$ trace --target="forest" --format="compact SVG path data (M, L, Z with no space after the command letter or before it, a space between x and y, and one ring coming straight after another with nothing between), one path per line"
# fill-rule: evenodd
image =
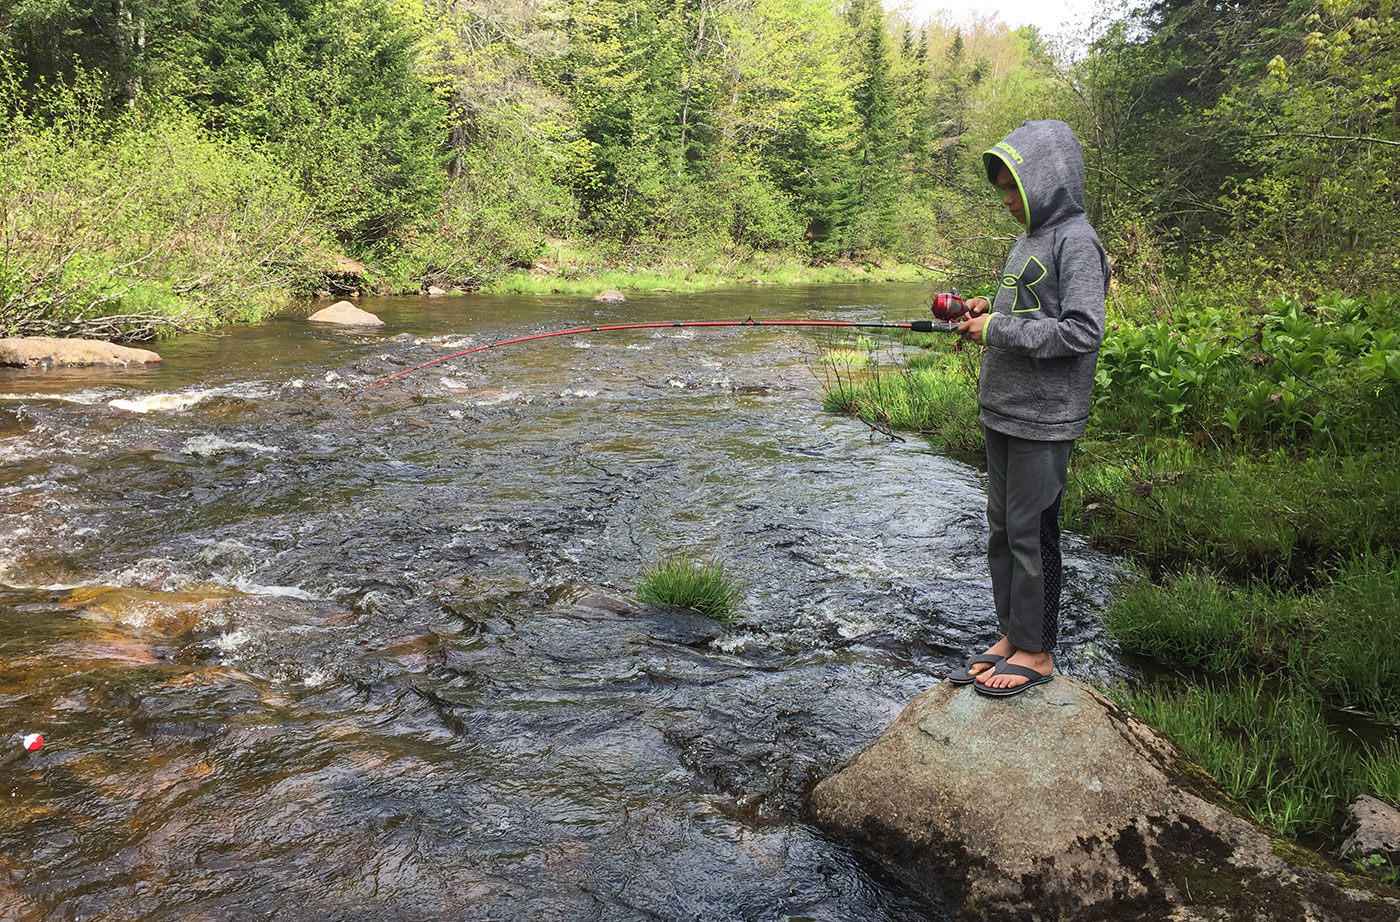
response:
M1400 276L1395 168L1400 145L1400 29L1389 2L1282 0L1246 3L1157 0L1123 14L1108 3L1083 35L1052 41L1031 28L916 21L868 0L20 0L0 11L0 324L11 333L96 325L120 332L158 332L168 324L246 319L313 288L339 255L364 262L376 290L475 289L540 263L565 276L621 266L738 275L748 265L929 264L968 286L995 270L1013 230L985 186L978 154L1027 117L1064 118L1086 146L1090 211L1126 289L1164 310L1186 289L1253 304L1281 294L1387 290Z

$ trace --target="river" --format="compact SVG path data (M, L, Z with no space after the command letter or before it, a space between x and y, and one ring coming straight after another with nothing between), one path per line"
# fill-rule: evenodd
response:
M378 330L325 328L291 317L214 336L187 335L159 344L165 363L153 369L0 371L0 728L0 919L196 920L926 920L946 914L804 822L803 799L817 779L874 738L914 696L995 635L985 563L984 476L974 465L938 454L917 436L894 442L820 406L828 334L788 329L667 329L577 335L512 346L437 365L366 393L364 384L453 350L556 327L678 319L908 320L925 315L926 286L876 285L643 294L615 306L567 296L365 299L388 323ZM1068 536L1061 669L1093 679L1119 668L1098 620L1120 566ZM678 553L722 564L742 588L741 615L732 625L638 605L633 591L645 568ZM20 735L42 732L44 748L23 753ZM878 336L886 363L908 347Z

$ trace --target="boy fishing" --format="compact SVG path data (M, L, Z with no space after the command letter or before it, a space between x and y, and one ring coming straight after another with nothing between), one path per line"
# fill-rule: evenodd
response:
M1061 587L1059 515L1073 442L1086 431L1098 352L1103 335L1109 268L1102 246L1084 211L1084 154L1065 122L1027 121L982 156L987 178L1002 191L1005 206L1025 230L1013 245L994 299L971 298L968 317L955 328L966 340L985 345L978 396L979 419L984 428L988 466L988 560L1001 639L948 678L956 684L973 684L979 693L1000 698L1052 680Z

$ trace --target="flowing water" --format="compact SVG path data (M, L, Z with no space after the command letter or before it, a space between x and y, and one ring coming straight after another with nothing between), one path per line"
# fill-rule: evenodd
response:
M364 384L449 351L529 332L582 325L680 319L915 319L928 291L908 285L650 294L613 306L568 296L366 300L388 323L378 330L322 328L291 317L216 337L191 336L160 344L166 363L157 369L0 371L0 729L0 919L200 920L925 920L946 914L806 824L802 810L809 788L995 631L984 561L983 473L914 439L889 442L855 420L821 411L823 334L795 330L667 329L554 338L443 363L366 394ZM1091 677L1119 668L1097 620L1119 568L1068 537L1061 669ZM731 624L636 604L633 590L646 566L680 553L721 563L743 588L740 619ZM40 752L20 750L25 732L45 734Z

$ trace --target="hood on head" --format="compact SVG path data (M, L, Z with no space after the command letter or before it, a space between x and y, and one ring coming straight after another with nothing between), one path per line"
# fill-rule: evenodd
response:
M982 155L989 181L995 183L1000 166L1006 166L1016 180L1022 194L1029 233L1071 216L1084 213L1084 164L1082 148L1067 124L1057 120L1025 121L1003 140Z

